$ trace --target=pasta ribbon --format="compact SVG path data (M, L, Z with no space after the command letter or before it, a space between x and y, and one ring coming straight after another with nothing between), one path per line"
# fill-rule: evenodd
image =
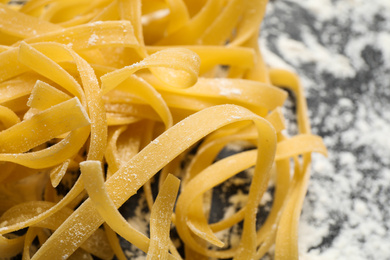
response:
M0 17L0 23L3 25L0 27L0 31L10 35L15 36L22 38L25 38L34 36L39 35L43 33L54 31L60 29L61 27L34 17L23 14L12 9L6 5L0 3L0 13L2 14Z
M101 167L102 167L99 161L86 161L81 164L82 175L84 180L85 186L91 199L95 205L101 217L106 220L109 226L120 235L133 244L145 252L146 252L149 246L149 239L143 234L132 227L130 225L120 214L115 207L115 206L107 193L104 186L103 173Z
M148 252L147 259L168 259L169 256L168 251L170 238L169 233L170 231L171 217L179 187L180 183L179 179L170 174L167 177L162 186L154 204L151 211L150 236L151 237Z
M201 62L199 71L200 75L205 73L213 68L218 65L223 65L238 66L251 69L254 65L255 61L254 51L250 48L238 47L223 47L216 45L203 46L203 45L186 46L182 45L183 46L146 46L146 49L150 55L165 48L171 48L184 47L196 53L200 58ZM211 51L214 55L209 55Z
M70 99L70 96L47 83L38 80L35 85L31 92L27 105L32 108L34 108L40 110L44 110L50 108L50 107Z
M20 120L18 116L10 109L6 107L2 106L0 106L0 116L2 125L7 129L8 128L20 122Z
M65 138L59 142L52 146L42 150L26 153L4 153L0 154L0 161L11 162L19 164L31 168L40 169L55 166L75 155L81 148L87 139L90 132L89 129L84 127L73 131Z
M22 153L59 135L91 124L90 123L88 116L77 98L73 98L37 114L31 118L15 125L5 130L0 133L0 153ZM66 111L69 113L62 113L62 117L58 117L59 111ZM46 127L36 127L43 124Z
M115 71L107 74L101 77L104 93L105 93L113 89L131 75L140 69L149 68L153 68L153 73L165 82L175 87L185 88L193 85L197 80L197 76L199 68L199 58L195 53L183 48L179 49L168 49L157 52L147 57L143 60L130 66Z
M25 65L36 71L38 73L52 80L67 90L71 93L76 96L84 103L84 98L82 93L81 87L75 79L67 72L61 67L48 57L31 46L27 44L22 42L19 48L19 52L18 59Z
M0 236L0 248L2 253L2 257L13 257L17 255L23 248L24 241L25 237L23 236L18 237L9 239L2 236Z
M80 25L61 30L48 33L27 39L24 41L29 43L40 42L46 42L53 41L59 43L64 44L77 50L90 49L108 46L116 46L137 48L139 44L134 34L132 25L127 21L108 21L104 22L98 22ZM72 36L77 35L77 38Z

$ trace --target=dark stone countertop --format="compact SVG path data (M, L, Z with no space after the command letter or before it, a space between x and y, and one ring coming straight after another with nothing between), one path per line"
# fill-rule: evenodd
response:
M261 40L265 58L272 67L283 67L295 70L299 75L306 90L313 132L323 137L329 151L329 158L314 156L312 176L301 219L299 234L301 259L308 260L343 259L390 259L390 85L390 1L384 0L367 1L353 0L348 1L336 0L276 0L269 3L267 15L262 27Z

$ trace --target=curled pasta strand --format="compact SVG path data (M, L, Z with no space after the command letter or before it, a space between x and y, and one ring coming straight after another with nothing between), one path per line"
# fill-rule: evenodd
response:
M170 238L169 233L170 231L171 217L175 203L180 184L180 180L172 175L168 175L163 184L159 192L155 202L152 207L150 221L150 242L147 254L147 259L150 260L157 258L162 259L168 259L169 257L168 251Z
M22 153L59 135L80 128L84 127L90 124L88 116L77 98L73 98L50 108L39 113L27 120L25 120L5 130L0 133L0 153ZM57 114L61 111L67 111L67 113L63 113L63 118L59 118ZM38 124L43 124L46 128L37 128Z
M0 235L0 247L2 254L3 257L13 257L17 255L23 248L24 245L25 235L14 238L7 238L2 235Z
M19 117L10 109L4 106L1 106L0 104L0 118L1 122L5 129L12 127L14 125L18 124L20 121Z
M169 49L160 51L149 56L143 60L130 66L123 68L107 74L101 77L103 88L103 92L106 93L114 88L138 70L146 68L153 68L153 72L161 79L169 84L171 84L175 87L185 88L191 86L196 83L199 66L199 57L194 53L184 48L180 49Z

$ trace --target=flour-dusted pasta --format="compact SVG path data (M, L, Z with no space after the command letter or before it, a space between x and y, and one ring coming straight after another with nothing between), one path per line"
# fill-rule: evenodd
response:
M25 259L92 259L92 255L105 259L126 259L117 235L144 251L148 259L207 259L211 258L259 259L275 244L275 259L298 259L297 228L308 181L312 151L327 154L321 138L311 134L304 93L294 73L265 67L257 41L260 25L265 12L266 0L236 0L103 0L87 1L33 0L18 4L5 0L0 5L0 258L11 258L19 254ZM209 223L208 217L212 210L210 190L249 167L254 167L247 200L244 206L218 222ZM150 210L150 234L144 234L127 222L117 209L142 188ZM283 88L288 88L296 95L298 134L292 137L285 134L285 123L281 109L288 94ZM256 222L258 207L273 178L275 190L272 208L264 224L258 227ZM247 141L253 149L235 154L218 161L214 161L226 145L236 141ZM216 236L216 232L230 229L240 222L244 225L237 244L227 244ZM169 235L171 226L175 228L184 246L185 255L179 252ZM159 174L159 191L155 200L150 183ZM192 158L185 169L180 165L184 158ZM197 145L195 155L186 156ZM24 234L15 231L27 229Z

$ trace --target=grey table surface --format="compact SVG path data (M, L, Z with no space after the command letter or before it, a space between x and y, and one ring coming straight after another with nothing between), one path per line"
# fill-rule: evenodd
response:
M301 218L299 233L301 259L319 260L332 259L390 259L390 67L390 0L362 1L356 0L276 0L270 2L266 18L263 24L260 41L264 50L264 56L270 66L282 67L292 69L298 73L306 90L313 132L322 136L329 150L329 157L314 156L313 171Z

